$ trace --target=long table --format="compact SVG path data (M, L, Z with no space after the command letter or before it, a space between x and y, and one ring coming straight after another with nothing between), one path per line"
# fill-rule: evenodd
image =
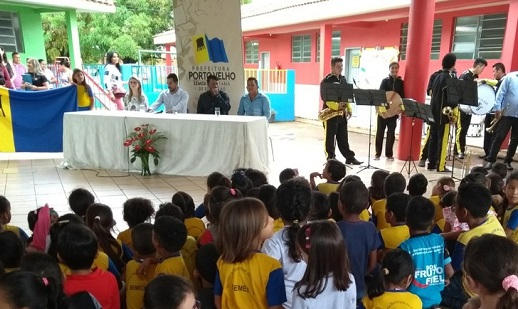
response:
M64 113L63 151L65 162L73 168L83 168L118 170L140 170L139 158L132 165L129 161L129 148L122 145L127 136L134 128L144 124L149 124L165 134L168 139L157 146L161 157L158 167L150 161L150 171L164 174L190 176L206 176L215 171L230 175L234 169L239 167L254 168L266 173L269 171L269 161L267 123L264 117L237 116L229 115L165 114L157 114L117 111L86 111Z

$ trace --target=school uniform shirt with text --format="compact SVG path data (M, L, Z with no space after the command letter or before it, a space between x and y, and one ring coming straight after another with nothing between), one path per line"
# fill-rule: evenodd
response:
M429 308L435 305L439 305L442 299L440 292L444 289L445 281L445 266L451 263L451 259L445 247L445 242L442 236L435 234L426 233L422 234L413 235L407 240L400 245L400 248L411 254L415 269L414 278L409 288L409 292L419 296L423 304L423 308Z
M349 308L356 308L356 288L353 274L348 274L352 282L346 291L339 291L333 282L333 275L329 275L324 290L315 298L304 298L295 291L293 293L292 307L296 309L309 309L340 308L346 309ZM304 285L300 287L300 291L304 292L306 288Z
M503 220L503 227L512 230L512 234L508 237L515 242L518 242L518 205L511 208L506 209Z
M156 266L155 271L155 277L161 274L174 275L183 277L190 281L191 279L189 272L185 264L183 257L180 255L174 256L163 260Z
M137 275L137 271L142 264L134 260L132 260L127 263L125 270L126 286L126 299L127 309L141 309L143 305L144 290L149 283L154 277L155 270L157 265L155 264L151 264L147 267L146 271L143 276Z
M220 258L217 263L217 270L214 291L215 295L221 296L221 308L243 308L266 309L273 306L279 306L287 301L283 274L280 262L274 258L259 252L254 254L244 261L237 263L226 263Z

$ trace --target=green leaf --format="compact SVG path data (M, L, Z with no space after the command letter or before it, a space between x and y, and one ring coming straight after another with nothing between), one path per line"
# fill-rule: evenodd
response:
M155 166L158 165L159 161L157 157L154 157L154 162Z
M136 158L137 157L133 156L130 161L132 163L134 163L136 159Z

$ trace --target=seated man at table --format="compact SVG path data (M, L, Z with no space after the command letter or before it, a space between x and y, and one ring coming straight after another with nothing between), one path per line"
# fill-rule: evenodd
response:
M174 73L172 73L167 76L167 83L168 89L161 92L156 101L151 105L147 111L152 112L156 111L161 105L165 105L165 113L187 113L187 106L189 98L189 94L178 86L178 76Z
M238 115L257 116L265 116L268 121L271 115L270 108L270 102L267 96L263 94L258 91L258 80L254 77L249 77L247 80L247 88L248 94L246 94L241 98L239 106L237 113Z
M221 90L219 90L219 86L218 77L212 74L207 77L207 85L209 90L201 94L198 101L197 112L199 114L215 114L215 109L219 107L220 115L227 115L231 107L229 98L228 94Z

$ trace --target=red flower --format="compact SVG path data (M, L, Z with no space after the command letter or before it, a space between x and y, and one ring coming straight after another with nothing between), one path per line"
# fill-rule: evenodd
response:
M126 140L123 145L127 147L131 146L131 145L133 142L133 140Z
M141 128L139 127L137 127L133 130L137 132L141 130Z
M148 152L153 153L155 152L155 148L151 146L146 146L145 148Z
M149 131L149 134L153 134L158 130L155 129L153 129Z
M144 133L140 133L138 136L139 139L144 137Z
M150 145L153 141L151 139L147 139L149 140L146 140L146 145Z
M139 151L141 149L140 145L135 145L134 149L135 151Z

